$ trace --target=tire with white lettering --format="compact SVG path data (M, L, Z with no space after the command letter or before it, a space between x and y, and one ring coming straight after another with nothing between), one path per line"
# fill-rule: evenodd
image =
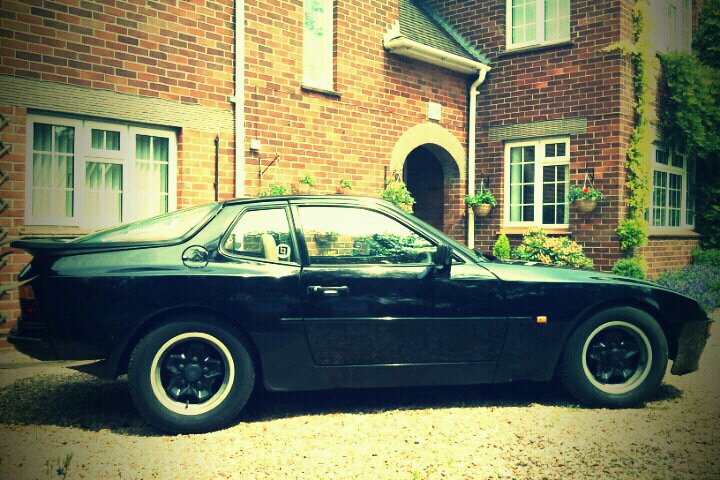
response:
M255 371L249 350L239 335L231 333L231 329L219 323L198 317L186 317L180 320L164 324L154 329L138 342L131 355L128 370L129 387L131 398L140 412L151 424L169 433L200 433L220 429L236 421L252 392L255 381Z
M628 307L617 307L600 312L581 324L570 337L565 347L560 368L560 379L570 394L587 406L614 408L623 408L640 404L649 398L660 386L666 370L668 357L667 341L661 328L652 316L641 310Z

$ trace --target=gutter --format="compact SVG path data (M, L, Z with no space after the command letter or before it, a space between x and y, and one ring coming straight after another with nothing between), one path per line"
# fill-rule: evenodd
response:
M476 125L478 88L483 83L490 68L486 68L478 71L478 77L471 85L469 91L469 99L468 154L468 166L467 179L468 185L467 190L468 195L475 195L475 177L476 155ZM473 209L468 207L467 213L468 217L467 234L467 247L474 250L474 242L475 218Z
M477 73L480 71L489 71L490 67L478 61L471 60L436 48L425 45L409 39L395 30L392 30L383 37L383 46L388 52L418 60L445 68L450 70L468 75Z
M235 72L234 95L230 100L234 105L234 109L235 179L234 198L243 197L245 193L244 189L245 177L244 165L245 167L244 146L245 131L244 124L244 80L245 76L244 53L244 25L245 21L244 4L243 0L235 0Z

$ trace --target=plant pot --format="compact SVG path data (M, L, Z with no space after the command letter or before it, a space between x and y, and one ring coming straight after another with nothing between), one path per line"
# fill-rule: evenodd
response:
M350 192L350 188L348 188L339 186L337 187L336 188L336 194L349 194Z
M407 213L413 213L412 203L398 203L397 206Z
M298 183L293 185L293 187L297 194L308 194L312 191L310 185L302 183Z
M493 207L489 204L477 204L472 206L473 211L475 216L485 217L486 216L491 212L492 208Z
M575 201L576 205L579 211L583 213L590 213L595 209L597 204L597 200L593 199L586 199L582 198Z

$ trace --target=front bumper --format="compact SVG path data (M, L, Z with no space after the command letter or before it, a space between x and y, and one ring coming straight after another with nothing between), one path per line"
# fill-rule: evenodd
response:
M678 351L672 366L671 373L677 375L682 375L699 370L699 361L706 344L708 336L708 325L713 322L709 319L705 321L695 321L684 324L681 330L678 342Z
M17 326L11 330L7 339L18 351L31 357L41 360L57 360L57 356L50 341L42 338L26 336L19 334Z

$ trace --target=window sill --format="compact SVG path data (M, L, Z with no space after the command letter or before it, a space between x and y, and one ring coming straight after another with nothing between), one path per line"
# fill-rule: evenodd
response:
M549 235L569 235L573 233L571 230L563 228L550 228L535 226L529 227L506 227L502 228L495 233L499 235L501 234L510 235L526 235L531 229L535 229L542 228L543 232Z
M702 235L692 230L690 230L671 228L655 228L651 227L649 231L648 237L652 239L652 238L663 239L676 238L680 238L691 239L698 238Z
M74 237L95 232L97 230L70 226L55 226L39 225L37 226L27 226L19 227L18 230L19 234L23 237L37 236L50 237Z
M509 46L505 51L498 54L500 58L520 53L535 52L550 49L561 48L566 47L570 47L574 46L574 42L570 40L557 41L557 42L541 44L537 44L514 48Z
M303 84L301 87L301 91L308 93L315 93L323 95L332 98L337 99L341 99L342 96L340 92L320 88Z

